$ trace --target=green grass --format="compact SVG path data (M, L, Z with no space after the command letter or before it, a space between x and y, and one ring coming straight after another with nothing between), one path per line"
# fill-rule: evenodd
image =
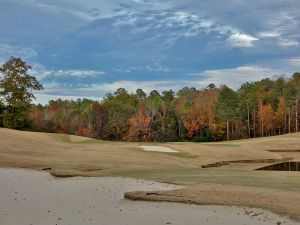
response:
M252 187L261 187L300 192L300 173L298 172L265 171L252 171L230 170L226 170L219 168L201 169L203 168L179 168L157 169L126 170L114 172L114 176L123 176L128 177L139 178L169 182L171 181L181 183L181 182L196 183L214 183L219 184L238 185Z

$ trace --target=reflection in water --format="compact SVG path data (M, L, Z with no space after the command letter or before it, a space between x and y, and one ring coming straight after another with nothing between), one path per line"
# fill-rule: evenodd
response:
M271 165L257 169L258 170L264 170L281 171L300 171L300 162L282 162L284 163L280 163Z

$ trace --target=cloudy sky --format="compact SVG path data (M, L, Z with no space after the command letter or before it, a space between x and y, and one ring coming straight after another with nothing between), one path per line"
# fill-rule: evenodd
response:
M100 100L106 93L123 87L130 91L141 88L148 92L154 89L162 90L167 89L177 90L185 86L200 88L211 83L228 85L234 89L242 83L283 74L289 75L300 70L300 0L294 0L183 0L35 0L0 0L0 62L2 63L11 56L19 56L35 67L33 72L43 84L45 89L37 95L37 101L43 103L50 99L61 97L66 98L87 97Z

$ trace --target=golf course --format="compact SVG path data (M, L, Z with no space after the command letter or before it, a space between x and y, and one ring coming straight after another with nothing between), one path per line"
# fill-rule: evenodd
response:
M247 207L255 209L262 209L290 219L296 224L300 221L300 176L298 162L300 162L300 134L298 133L274 137L268 137L246 140L211 143L191 143L187 142L171 143L108 142L91 139L83 137L60 134L19 131L0 128L0 166L5 170L10 168L46 172L56 179L90 179L117 178L139 180L146 182L157 182L158 187L149 189L144 187L129 189L121 196L134 201L138 200L156 202L183 203L197 205ZM263 169L278 164L275 170ZM170 185L170 187L161 189L158 184ZM29 187L35 184L28 182ZM3 171L2 177L8 172ZM285 165L281 169L280 165ZM257 213L253 213L255 218Z

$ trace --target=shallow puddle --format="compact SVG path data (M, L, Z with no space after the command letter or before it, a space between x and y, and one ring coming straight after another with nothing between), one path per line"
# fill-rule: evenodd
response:
M280 171L300 171L300 162L284 162L280 163L274 164L257 169L258 170L263 170Z

